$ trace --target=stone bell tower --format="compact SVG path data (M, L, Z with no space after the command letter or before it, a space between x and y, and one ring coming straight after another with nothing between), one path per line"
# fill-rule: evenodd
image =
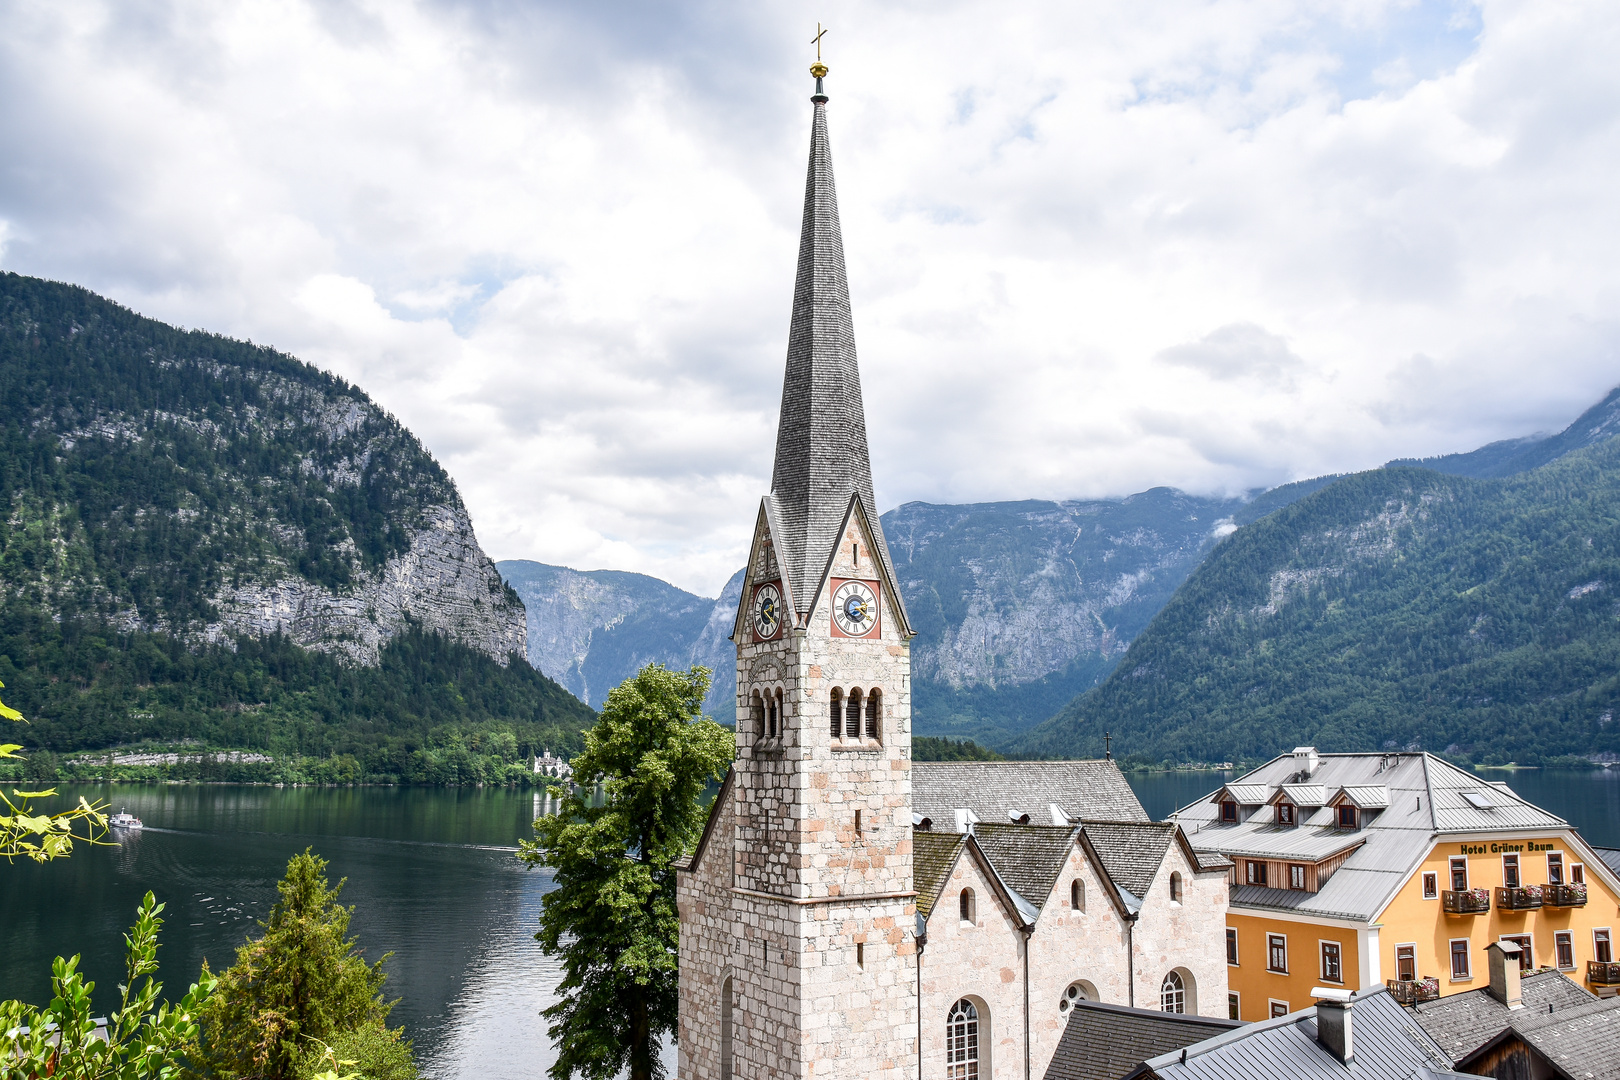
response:
M818 61L807 182L772 488L759 507L734 636L737 648L737 759L732 780L731 893L736 937L726 1075L740 1077L915 1078L917 1062L916 948L911 838L909 627L876 511L827 127L824 65Z

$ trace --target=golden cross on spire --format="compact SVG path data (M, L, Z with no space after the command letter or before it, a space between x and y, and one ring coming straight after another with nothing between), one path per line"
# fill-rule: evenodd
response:
M818 31L812 42L817 47L817 59L811 70L812 75L819 79L825 76L829 70L821 60L821 45L822 39L828 31L818 21Z

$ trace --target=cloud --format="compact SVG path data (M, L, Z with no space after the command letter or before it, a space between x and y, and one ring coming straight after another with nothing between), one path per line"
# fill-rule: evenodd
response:
M1189 0L1005 5L834 1L827 11L832 136L880 503L1121 494L1160 484L1228 492L1561 426L1620 378L1614 175L1620 165L1620 10L1599 2L1546 5L1513 0ZM771 466L809 125L808 28L789 4L663 3L66 0L10 4L0 14L1 266L83 284L155 317L274 344L355 381L417 432L456 478L492 555L646 571L712 594L738 562Z

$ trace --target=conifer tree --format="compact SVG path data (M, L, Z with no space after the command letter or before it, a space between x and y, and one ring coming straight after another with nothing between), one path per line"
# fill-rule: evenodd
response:
M385 1022L393 1003L384 1002L380 994L386 977L380 969L391 953L369 966L347 935L353 909L336 903L346 879L331 887L326 876L327 861L308 850L291 858L284 878L278 885L279 898L262 925L264 935L239 947L235 964L219 975L214 994L203 1011L200 1056L211 1072L223 1077L262 1080L290 1080L309 1071L327 1045L363 1029L378 1029L394 1044L401 1042L397 1033L386 1032Z
M536 839L524 842L518 857L531 867L551 867L558 887L543 898L538 939L545 951L564 960L559 1003L544 1011L559 1058L549 1071L553 1080L608 1080L626 1069L631 1080L661 1080L665 1072L657 1052L661 1038L676 1032L678 1001L677 964L678 929L674 863L692 851L704 825L703 789L723 775L733 756L733 733L698 713L711 680L708 668L674 671L651 663L611 691L595 726L586 733L586 750L572 761L575 788L552 788L563 800L558 811L535 821Z

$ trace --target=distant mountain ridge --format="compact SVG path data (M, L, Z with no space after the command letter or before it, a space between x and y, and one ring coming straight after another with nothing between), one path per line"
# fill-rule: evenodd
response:
M1154 761L1254 759L1299 742L1334 749L1425 748L1482 763L1559 761L1620 750L1620 600L1620 519L1613 510L1620 501L1620 393L1616 391L1556 436L1493 444L1480 451L1344 477L1224 539L1136 640L1108 680L1011 745L1013 753L1082 757L1099 752L1103 730L1113 731L1115 752Z

